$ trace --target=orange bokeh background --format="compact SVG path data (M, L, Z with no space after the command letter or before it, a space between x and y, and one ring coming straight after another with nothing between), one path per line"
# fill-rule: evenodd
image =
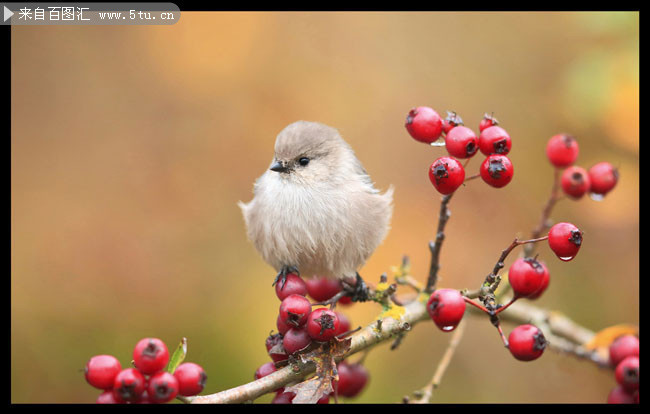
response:
M562 312L594 331L619 323L639 323L639 13L318 13L186 12L174 26L33 26L11 27L12 155L11 402L93 402L99 393L85 383L81 369L92 354L114 354L127 366L134 344L144 336L160 337L173 348L184 335L189 341L188 360L203 365L209 375L206 391L215 392L250 381L256 368L267 361L263 341L274 327L279 303L270 285L275 274L247 240L237 201L252 198L252 184L272 159L275 135L286 125L302 118L338 127L380 189L395 185L395 207L391 232L360 273L371 283L409 253L415 276L424 281L429 261L427 242L434 235L440 198L427 179L427 166L446 151L412 141L403 126L409 108L420 105L455 111L475 130L484 112L493 112L513 138L514 180L504 189L494 189L475 179L462 188L450 204L452 213L442 254L441 287L477 288L501 252L515 236L525 237L536 223L552 184L553 171L543 151L548 137L561 131L576 135L580 145L579 166L587 167L605 159L619 168L621 180L603 202L562 200L553 212L553 219L575 222L586 234L579 257L568 263L558 261L546 245L538 250L552 272L550 288L535 304ZM432 402L603 402L615 382L612 373L571 357L550 352L530 364L513 360L486 318L471 317L464 338ZM430 379L450 337L425 323L417 325L395 352L381 345L365 358L372 377L366 392L353 402L397 402ZM380 309L369 303L343 308L356 325L370 323ZM467 173L475 175L479 162L472 160Z

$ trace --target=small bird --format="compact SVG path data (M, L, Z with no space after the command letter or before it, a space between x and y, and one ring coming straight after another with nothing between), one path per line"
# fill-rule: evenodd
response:
M375 187L368 174L350 147L335 128L316 122L298 121L289 125L278 134L275 144L275 155L268 170L254 183L254 199L248 203L239 202L246 223L248 237L262 256L278 273L273 284L281 280L283 284L290 272L309 277L315 276L347 280L348 284L361 290L365 285L357 272L387 235L392 214L393 187L382 194Z

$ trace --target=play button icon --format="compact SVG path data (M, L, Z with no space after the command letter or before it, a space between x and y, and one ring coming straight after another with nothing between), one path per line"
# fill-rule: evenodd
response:
M4 7L4 22L5 22L15 14L5 6Z

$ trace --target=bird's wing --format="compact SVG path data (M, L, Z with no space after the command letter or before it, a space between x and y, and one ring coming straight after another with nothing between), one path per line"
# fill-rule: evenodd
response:
M379 190L375 188L374 183L365 169L361 163L358 158L354 157L354 170L360 177L363 183L367 185L370 193L374 194L379 193Z

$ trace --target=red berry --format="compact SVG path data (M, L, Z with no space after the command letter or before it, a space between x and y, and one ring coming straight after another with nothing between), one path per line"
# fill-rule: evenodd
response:
M276 294L280 300L284 300L287 297L292 294L298 294L296 295L306 296L308 291L307 285L302 278L295 274L289 273L284 283L280 281L276 283L275 288Z
M591 183L591 187L590 192L601 195L605 195L615 187L619 177L618 171L608 162L601 162L591 167L588 172Z
M548 278L548 270L544 263L531 258L518 258L511 266L508 272L508 276L509 282L516 296L526 298L539 293L536 297L541 295L540 289L545 278Z
M179 365L173 374L176 378L178 382L178 394L184 396L191 396L199 394L204 388L207 380L207 376L204 370L200 365L191 362L187 362Z
M570 223L563 222L553 225L548 234L548 241L550 247L561 261L570 261L575 257L579 250L583 240L583 233L574 225Z
M511 139L508 133L502 128L498 126L492 126L482 130L477 141L481 152L486 155L497 154L505 155L509 153L511 148Z
M350 364L345 361L341 361L337 366L338 375L339 377L338 382L334 381L333 386L340 396L351 398L357 396L363 389L366 385L369 379L369 374L366 368L360 364Z
M639 339L633 335L624 335L613 341L609 348L610 363L612 367L615 367L626 358L632 356L639 356Z
M345 306L351 305L353 302L351 297L349 296L342 296L337 303Z
M309 316L307 324L307 331L310 337L315 340L321 342L326 342L330 340L335 336L340 324L336 313L326 308L320 308L313 311Z
M309 300L303 296L295 294L292 294L283 300L280 306L279 313L281 320L288 325L294 327L298 327L305 324L311 311L311 304Z
M629 356L618 364L615 371L615 376L618 383L628 391L631 392L635 391L639 389L639 356Z
M635 404L635 397L630 393L626 391L623 387L619 385L610 391L607 400L607 404Z
M168 372L165 371L154 374L149 380L147 391L150 401L156 403L165 403L170 401L175 398L178 393L179 385L177 378Z
M320 302L327 301L342 290L342 286L340 280L335 279L315 277L306 280L307 291L310 297L312 297L315 301Z
M573 164L577 158L579 151L578 144L574 137L566 134L558 134L551 137L547 144L546 151L549 160L555 167L567 167Z
M337 331L335 332L335 336L341 335L342 334L351 330L351 324L348 317L344 314L340 312L335 311L339 321L339 323Z
M550 276L548 270L544 264L544 267L546 270L543 275L542 283L537 291L527 297L530 300L534 300L540 297L544 292L547 288L550 282Z
M268 375L276 371L275 364L272 362L267 362L261 366L256 370L255 375L254 374L255 379L259 379Z
M285 351L282 345L283 338L281 334L276 334L268 336L265 343L268 354L274 362L279 362L288 359L288 356Z
M284 322L281 317L279 314L276 320L276 326L280 334L283 335L291 328L291 326Z
M426 143L431 143L437 140L440 136L442 132L442 120L436 111L428 107L423 106L412 109L409 113L406 119L405 127L411 136L418 141Z
M145 390L145 379L141 372L134 368L128 368L123 370L115 377L113 386L114 396L118 402L137 402Z
M445 142L446 148L449 154L457 158L471 158L478 150L478 140L475 133L471 129L464 126L457 126L448 133L445 138Z
M465 172L463 166L456 159L449 157L440 157L432 163L429 169L429 178L434 186L440 194L447 195L453 193L459 186L463 184L465 177Z
M463 297L460 292L454 289L438 289L432 293L427 303L427 310L431 318L440 329L446 332L453 331L462 319L464 314L466 305Z
M274 404L291 404L292 401L295 397L295 393L291 392L278 392L274 398L271 403Z
M564 193L576 199L580 198L590 190L591 181L587 171L580 167L576 166L572 166L565 169L561 178L561 185Z
M85 377L88 383L94 387L104 390L107 390L113 387L114 380L121 370L121 364L116 358L110 355L97 355L90 358L85 367Z
M443 131L447 134L454 128L459 125L463 125L463 121L461 117L457 114L455 112L447 111L447 116L445 120L443 120Z
M165 367L169 360L169 352L164 342L157 338L144 338L137 343L133 352L133 357L134 363L137 369L144 374L150 375L162 370Z
M112 390L108 390L103 392L103 393L99 395L96 401L97 404L118 404L118 402L115 397Z
M480 166L480 173L483 180L491 186L498 188L504 187L506 185L512 180L514 171L513 166L509 158L503 155L493 154L488 156Z
M306 329L302 328L292 328L284 334L283 342L283 346L287 354L292 354L305 348L311 344L311 338Z
M480 122L479 127L479 131L481 132L486 129L492 126L497 125L498 125L498 120L494 117L493 116L486 113L485 113L483 118Z
M542 355L547 344L547 342L542 332L536 326L528 324L517 326L510 334L508 340L509 344L508 347L512 355L517 359L523 361L531 361L537 359Z

